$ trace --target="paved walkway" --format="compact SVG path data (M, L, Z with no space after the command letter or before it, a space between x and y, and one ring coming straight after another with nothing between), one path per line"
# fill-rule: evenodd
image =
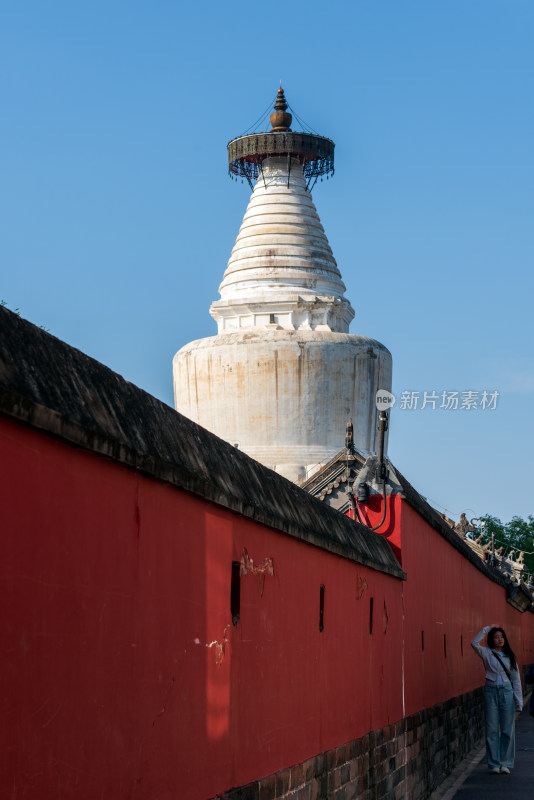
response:
M431 797L442 800L493 800L534 800L534 718L529 715L528 702L516 722L516 748L515 765L510 775L501 774L495 775L490 773L487 767L485 756L485 748L475 755L460 771L450 778L440 794L436 793Z

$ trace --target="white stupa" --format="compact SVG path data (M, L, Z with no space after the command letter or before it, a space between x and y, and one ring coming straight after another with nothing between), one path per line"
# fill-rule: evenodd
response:
M297 483L309 477L343 447L347 421L353 420L355 446L364 453L377 452L378 432L375 396L378 389L391 390L391 355L385 347L372 339L347 333L355 312L344 295L345 287L306 183L324 173L333 173L333 142L325 137L290 131L291 117L281 88L271 117L272 131L238 138L229 143L230 171L257 180L219 290L221 299L212 304L210 312L218 324L218 335L186 344L174 357L175 409Z

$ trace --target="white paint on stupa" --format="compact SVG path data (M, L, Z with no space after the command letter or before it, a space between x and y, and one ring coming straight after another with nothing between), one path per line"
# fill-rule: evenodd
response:
M299 483L310 476L344 447L346 422L353 421L355 447L364 454L378 450L378 413L374 402L377 389L391 390L391 355L385 347L372 339L347 333L354 311L344 295L345 287L297 159L286 156L265 158L220 286L220 298L211 305L210 313L218 323L218 335L186 344L175 356L173 366L176 409L272 469Z
M314 330L347 332L354 313L349 302L343 295L345 287L305 180L302 168L296 159L267 158L256 184L219 290L222 299L212 304L210 312L218 324L219 333L275 324L287 330Z
M352 419L354 427L354 444L363 455L378 451L378 421L375 399L377 389L391 386L391 357L389 351L377 342L366 337L328 331L282 330L272 326L272 330L258 328L223 334L189 343L177 353L174 360L175 397L177 410L241 449L254 458L294 481L301 481L309 477L343 448L347 421Z

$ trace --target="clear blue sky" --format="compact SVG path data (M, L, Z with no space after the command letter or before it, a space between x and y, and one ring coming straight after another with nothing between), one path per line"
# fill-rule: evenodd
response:
M233 184L227 176L226 142L246 130L269 103L282 79L289 103L319 132L336 141L336 176L314 188L314 199L357 314L350 331L376 338L390 348L394 359L394 391L500 391L497 410L393 410L389 456L427 499L455 515L492 513L504 520L534 512L530 475L534 374L532 305L534 254L534 3L530 0L354 0L350 2L203 3L27 0L4 0L0 14L1 115L0 120L0 298L23 316L112 368L172 406L172 355L186 342L216 333L209 312L249 198L248 184Z

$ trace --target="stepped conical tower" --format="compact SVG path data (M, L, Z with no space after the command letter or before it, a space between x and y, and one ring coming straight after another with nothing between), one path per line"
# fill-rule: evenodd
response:
M308 184L322 174L333 174L334 142L322 136L291 131L292 114L288 113L284 93L280 87L271 120L271 132L238 137L228 144L230 173L245 176L254 189L219 289L221 299L212 304L210 312L218 324L218 335L190 343L176 354L174 361L175 402L177 410L237 446L261 462L298 482L309 476L343 447L346 422L353 420L355 446L364 453L377 450L376 390L391 388L391 357L389 351L376 341L347 333L355 312L344 295L345 287L311 196Z

